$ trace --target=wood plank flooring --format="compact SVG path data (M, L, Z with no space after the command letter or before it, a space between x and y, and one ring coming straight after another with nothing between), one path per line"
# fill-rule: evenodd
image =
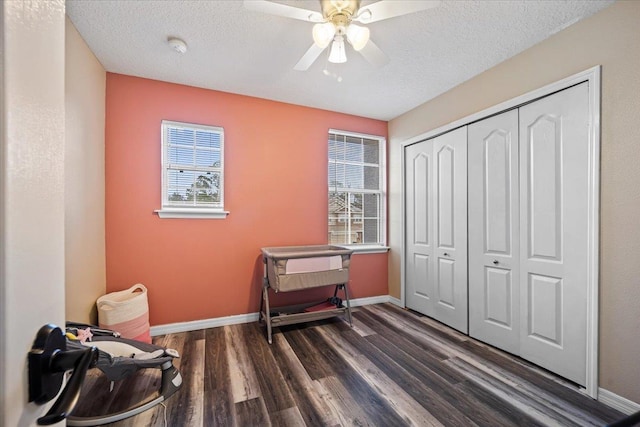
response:
M154 337L154 343L177 349L182 357L174 362L183 375L183 387L162 406L157 406L139 415L110 425L119 427L134 426L404 426L600 426L624 416L620 413L580 393L576 386L522 360L503 353L425 317L389 304L379 304L353 309L353 329L338 318L313 323L275 328L273 345L267 343L264 330L256 323L228 326L205 330ZM92 370L85 384L76 415L95 415L125 408L153 393L159 386L159 369L142 371L116 385L109 393L109 382L96 370Z

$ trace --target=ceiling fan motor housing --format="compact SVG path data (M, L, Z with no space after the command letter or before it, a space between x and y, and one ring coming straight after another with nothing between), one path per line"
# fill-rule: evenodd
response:
M346 27L360 7L360 0L323 0L321 3L322 14L328 21L333 22L335 26L342 25Z

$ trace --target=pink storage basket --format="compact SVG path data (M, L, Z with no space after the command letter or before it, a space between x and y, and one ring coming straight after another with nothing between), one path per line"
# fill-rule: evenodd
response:
M147 288L141 284L137 284L128 289L110 293L98 298L97 303L99 327L109 329L119 332L122 337L136 340L144 342L151 343L148 305L147 292Z

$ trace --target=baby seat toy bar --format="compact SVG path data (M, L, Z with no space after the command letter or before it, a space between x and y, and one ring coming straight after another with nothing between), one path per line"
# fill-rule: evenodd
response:
M353 250L338 246L322 245L312 245L310 246L268 247L261 249L265 266L259 320L266 323L268 343L272 344L272 327L280 326L323 319L345 313L351 325L351 314L348 288L350 259ZM285 292L298 291L329 285L335 285L334 295L328 302L282 307L270 307L269 290L276 292ZM343 290L346 307L342 305L342 300L336 296L339 290Z
M95 426L116 422L143 412L164 401L180 389L182 382L181 374L173 365L173 359L180 356L177 351L152 344L122 338L115 332L83 324L67 323L67 335L63 334L60 328L53 325L45 325L40 330L29 355L29 400L42 405L55 397L61 387L64 372L73 368L73 375L59 398L46 415L37 420L39 425L47 425L54 424L66 418L68 426ZM80 389L87 370L94 367L100 369L111 382L126 378L140 369L153 368L161 369L161 384L158 397L146 402L141 402L119 412L98 416L82 417L73 415L73 410L80 396ZM80 336L92 339L84 342L76 338Z

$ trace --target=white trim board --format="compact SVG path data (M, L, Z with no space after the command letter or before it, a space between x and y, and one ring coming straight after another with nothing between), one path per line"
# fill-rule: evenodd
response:
M172 333L187 332L211 328L228 325L240 324L253 322L258 320L258 312L252 313L214 318L183 322L152 326L150 329L150 336L156 336Z
M435 137L455 129L520 106L584 82L589 83L589 112L590 116L589 147L589 161L591 165L589 175L588 242L589 259L588 263L587 298L587 359L585 393L595 399L598 395L598 328L599 314L598 309L599 279L599 219L600 183L600 109L601 87L601 68L599 65L543 87L424 133L400 143L401 157L401 194L406 194L404 178L405 170L405 150L407 146ZM406 229L406 216L404 199L401 206L402 229L401 248L401 308L405 305L406 275L405 267Z
M244 314L191 321L152 326L150 329L151 336L155 336L173 333L186 332L229 325L249 323L258 321L258 312ZM397 305L397 299L387 295L352 299L350 301L351 307L355 307L383 303L391 302Z
M600 387L598 395L598 401L619 411L627 415L640 411L640 404L625 398L605 389L601 388Z

